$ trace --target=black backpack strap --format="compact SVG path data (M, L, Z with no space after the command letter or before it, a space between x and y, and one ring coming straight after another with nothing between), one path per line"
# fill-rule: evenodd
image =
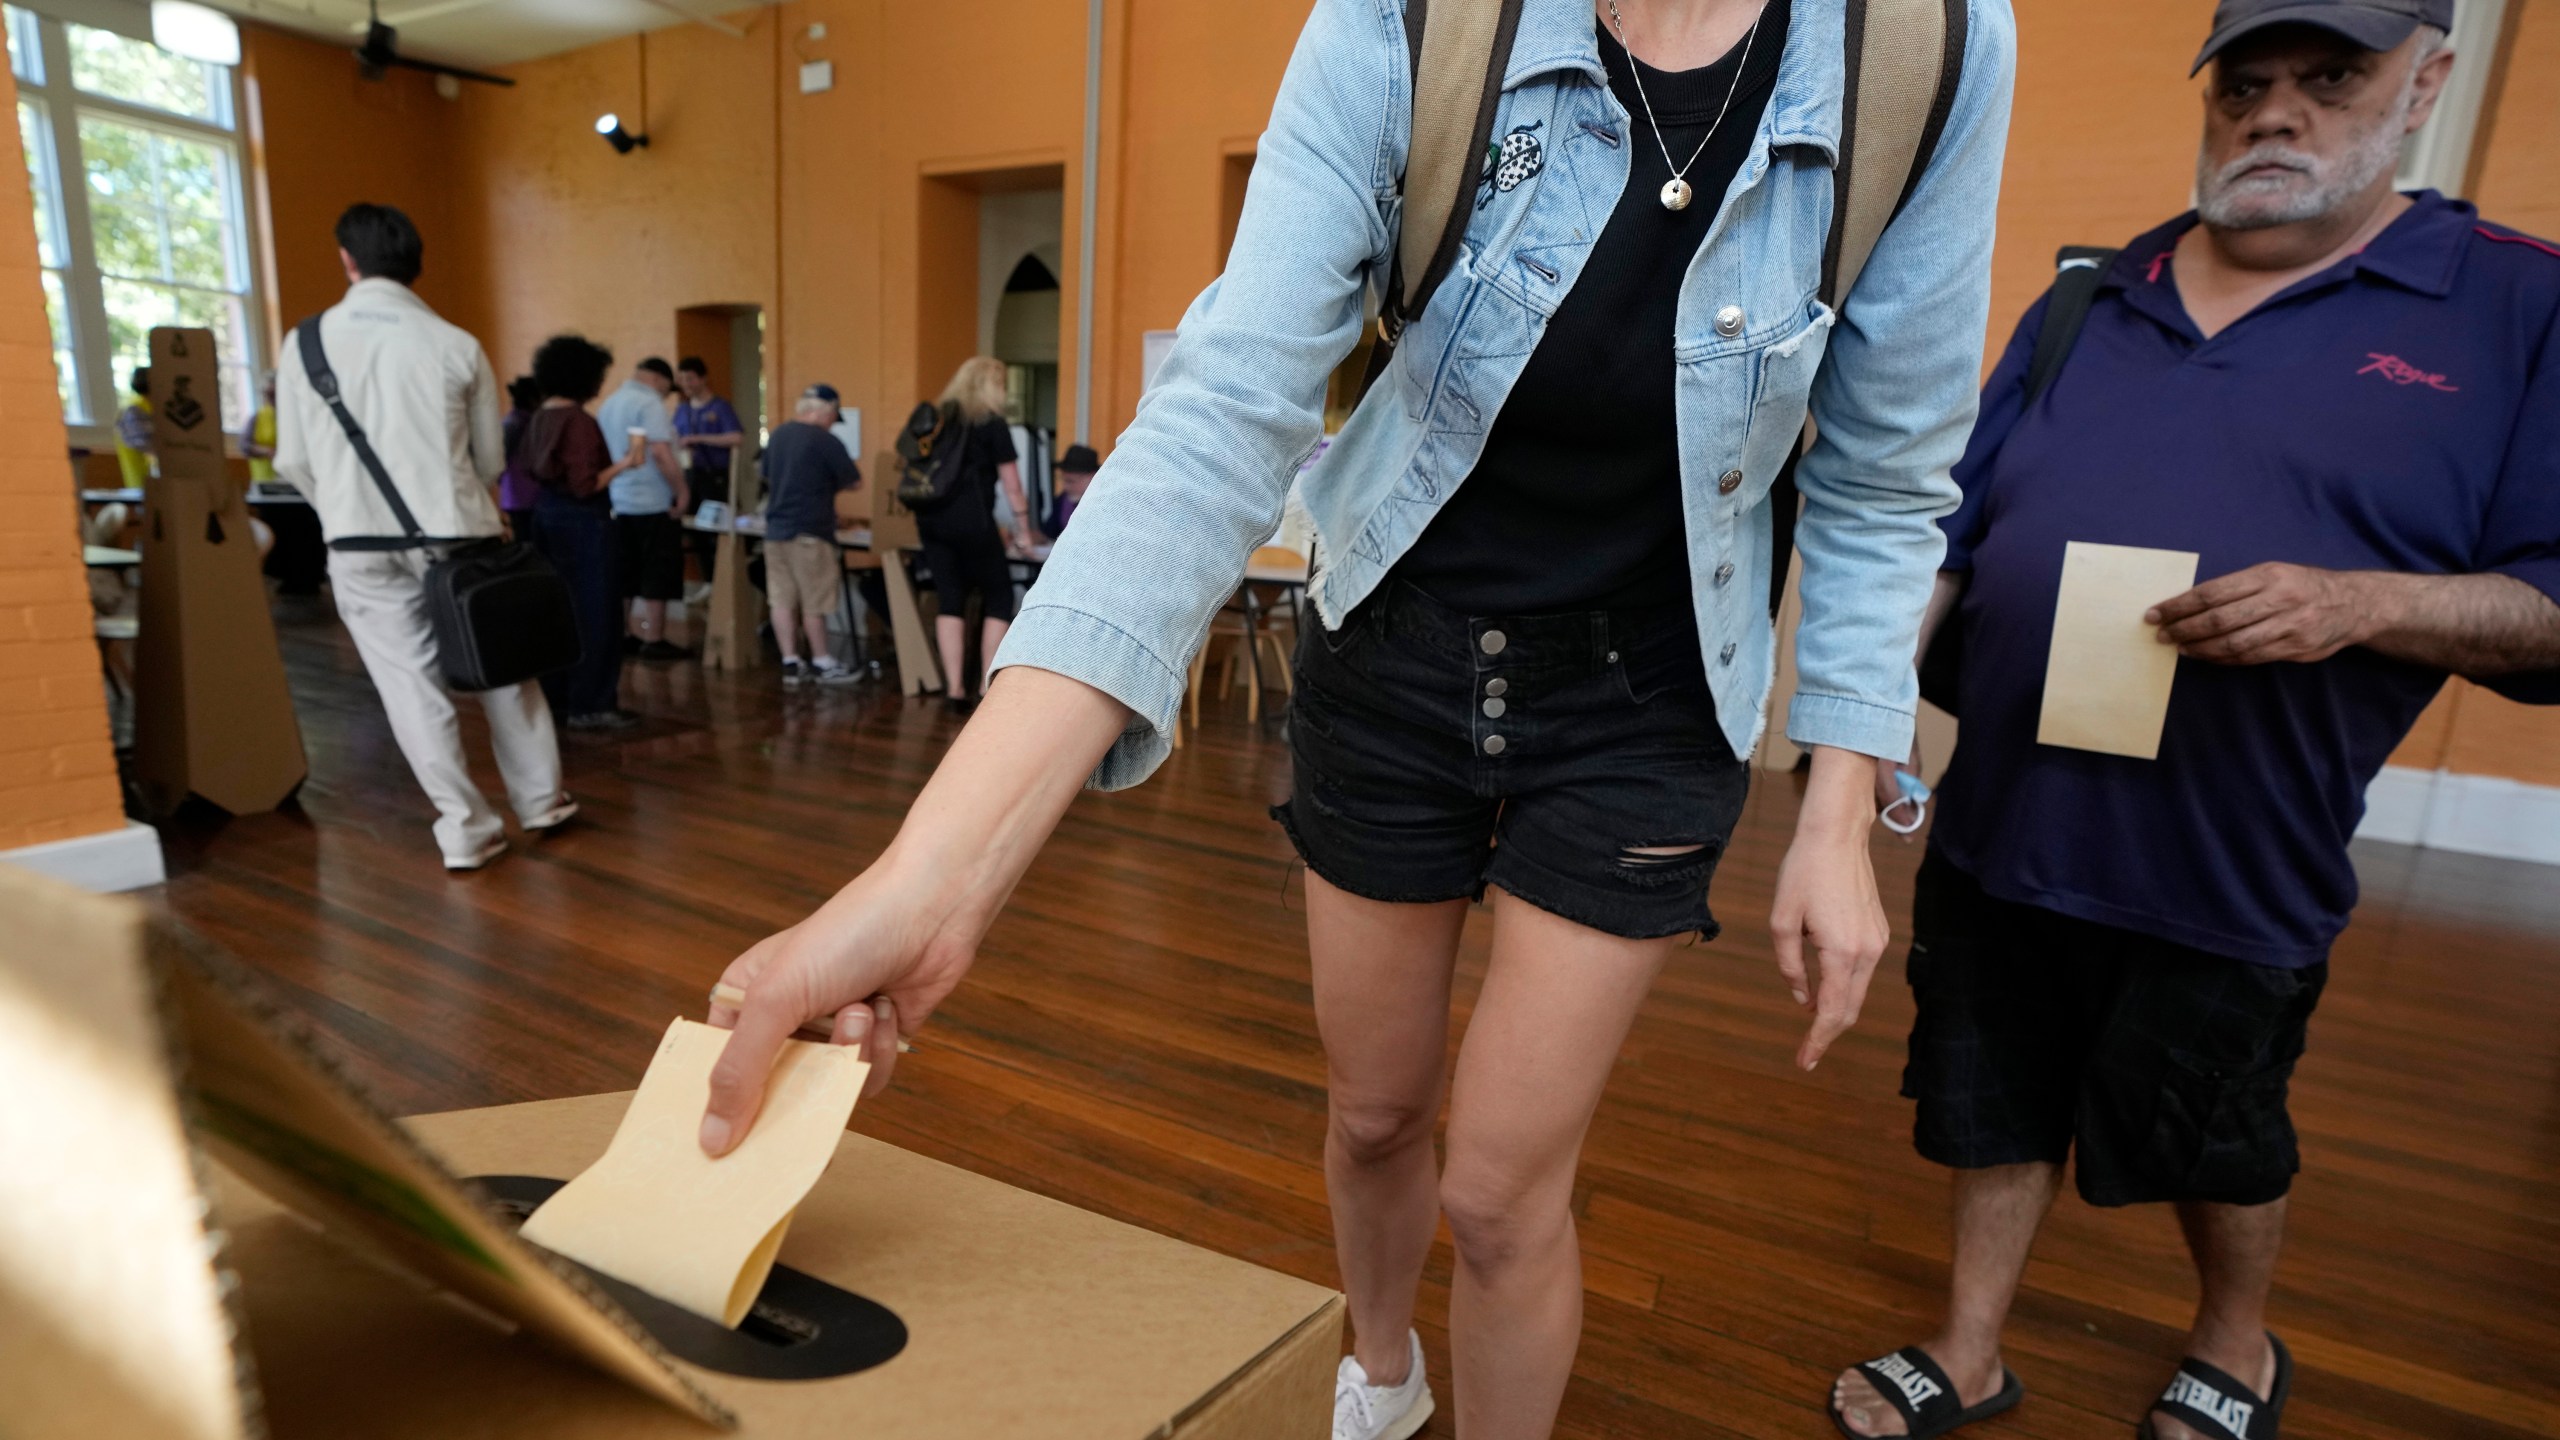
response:
M320 331L320 316L314 315L295 327L300 357L315 392L329 406L356 454L413 545L426 543L426 537L359 423L344 404L337 378L326 356Z
M2063 368L2093 306L2098 290L2119 252L2112 248L2065 246L2057 254L2056 273L2028 366L2022 410L2031 406L2047 390Z

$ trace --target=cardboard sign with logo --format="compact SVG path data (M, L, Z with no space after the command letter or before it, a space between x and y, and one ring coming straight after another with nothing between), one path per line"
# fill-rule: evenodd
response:
M123 898L97 897L0 865L0 1087L0 1388L9 1440L461 1440L680 1440L722 1428L776 1440L1014 1440L1143 1435L1172 1440L1281 1440L1325 1433L1343 1311L1335 1292L1045 1199L861 1136L839 1134L822 1176L797 1205L756 1304L735 1330L525 1242L514 1226L607 1151L633 1097L598 1095L391 1122L266 1000L256 979Z
M159 327L151 332L155 451L160 471L146 489L136 682L136 769L151 804L165 812L193 793L235 815L272 810L294 794L308 770L280 654L248 506L226 474L215 344L207 329Z

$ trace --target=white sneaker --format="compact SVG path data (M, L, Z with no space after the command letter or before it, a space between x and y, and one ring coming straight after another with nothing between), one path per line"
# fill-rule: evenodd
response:
M1334 1440L1405 1440L1418 1432L1434 1412L1434 1403L1426 1381L1423 1353L1417 1333L1409 1332L1410 1361L1407 1377L1396 1386L1373 1386L1356 1358L1346 1355L1338 1366L1332 1434Z

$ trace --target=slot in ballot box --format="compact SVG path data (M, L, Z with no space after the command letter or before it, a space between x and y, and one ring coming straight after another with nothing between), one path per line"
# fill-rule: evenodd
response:
M747 1321L732 1331L524 1242L513 1231L533 1202L601 1156L631 1097L615 1093L389 1121L264 999L262 982L128 899L91 896L0 865L0 906L21 920L0 933L0 1109L0 1424L13 1440L339 1440L605 1440L735 1434L779 1440L1313 1439L1326 1433L1343 1312L1338 1294L848 1133L793 1217L776 1266Z

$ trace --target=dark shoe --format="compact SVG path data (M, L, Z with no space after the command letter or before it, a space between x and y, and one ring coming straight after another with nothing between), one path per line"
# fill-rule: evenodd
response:
M573 731L596 732L616 732L634 728L642 722L642 717L630 711L617 709L570 716L565 723L567 728Z
M811 670L815 681L820 686L848 686L862 683L868 677L861 672L829 659L814 665Z
M2153 1407L2153 1414L2164 1414L2180 1421L2196 1434L2216 1440L2276 1440L2283 1411L2289 1399L2293 1361L2285 1344L2271 1332L2267 1333L2276 1366L2270 1394L2262 1398L2244 1382L2193 1356L2183 1358L2177 1375ZM2152 1417L2147 1415L2137 1427L2137 1440L2153 1440L2157 1433Z
M2002 1389L1978 1405L1965 1407L1954 1383L1922 1348L1912 1346L1855 1367L1872 1387L1905 1420L1907 1440L1931 1440L2018 1406L2025 1393L2015 1374L2004 1369ZM1836 1429L1849 1440L1864 1440L1849 1426L1836 1402L1827 1402L1828 1413Z
M642 652L643 643L638 636L627 633L621 638L621 652L625 657L637 656Z
M672 661L689 659L692 655L691 651L668 641L661 639L648 642L639 649L638 654L640 658L653 661Z
M781 677L783 685L788 688L796 688L803 684L807 678L809 668L797 657L789 657L782 662Z
M946 711L952 715L965 717L973 712L978 703L977 698L962 696L951 696L946 698L945 705Z

